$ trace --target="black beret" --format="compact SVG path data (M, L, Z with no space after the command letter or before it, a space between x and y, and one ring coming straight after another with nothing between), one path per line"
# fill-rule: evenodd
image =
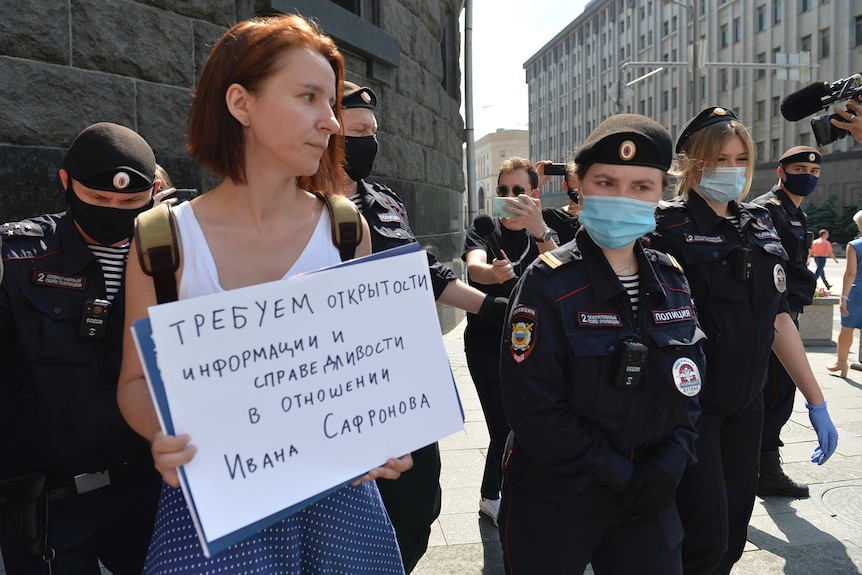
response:
M377 96L369 87L361 87L349 81L344 81L343 86L344 88L342 100L342 108L366 108L374 110L377 104Z
M720 107L709 107L702 111L685 125L677 141L675 150L678 154L686 141L696 132L708 126L722 122L727 122L738 119L731 109Z
M653 167L665 171L669 170L672 160L672 147L671 136L663 126L654 120L638 114L618 114L609 117L592 131L577 151L574 160L578 166L586 166L597 163Z
M136 132L126 127L111 123L104 122L92 125L82 131L76 138L63 159L62 166L71 178L90 188L105 191L131 193L145 191L153 186L155 175L155 156L149 144Z
M822 164L822 157L817 149L807 146L796 146L787 150L779 159L779 163L785 166L792 163L799 162L809 162L818 164Z

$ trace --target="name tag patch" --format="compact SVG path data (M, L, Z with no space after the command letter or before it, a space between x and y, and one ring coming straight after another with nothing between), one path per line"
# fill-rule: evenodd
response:
M84 290L87 286L87 278L83 276L69 276L53 272L34 270L32 280L34 284L52 287L57 287L76 290Z
M622 323L621 318L618 314L609 312L578 312L578 324L583 327L622 327Z
M701 243L717 245L718 244L726 244L726 237L722 234L711 236L696 234L688 234L684 234L685 243Z
M653 311L654 322L657 324L665 324L677 322L689 321L694 317L692 308L688 306L685 306L680 308L667 310L660 310Z
M402 218L396 214L387 213L383 213L378 215L379 221L387 223L398 222L398 223L402 222Z
M780 238L775 233L769 230L763 231L752 231L755 238L763 240L764 239L772 239L777 240Z
M516 363L520 363L526 360L532 352L535 347L535 333L537 314L537 310L531 307L522 305L518 305L513 309L511 319L511 337L510 352L511 356Z

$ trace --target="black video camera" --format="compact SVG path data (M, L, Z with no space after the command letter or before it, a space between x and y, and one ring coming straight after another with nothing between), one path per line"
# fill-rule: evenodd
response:
M832 83L818 82L810 85L786 97L781 104L781 113L787 120L796 121L815 113L821 109L825 110L834 103L852 99L862 102L862 76L858 73ZM844 120L837 114L824 114L814 117L811 121L811 126L817 145L821 147L847 136L849 132L831 124L831 119Z

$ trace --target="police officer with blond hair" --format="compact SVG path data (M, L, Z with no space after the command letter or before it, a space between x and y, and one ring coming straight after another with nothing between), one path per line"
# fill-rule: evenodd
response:
M152 532L160 484L147 443L126 424L118 408L116 396L122 348L124 304L123 277L136 215L152 206L158 186L154 184L155 158L148 143L131 129L112 123L98 123L81 131L66 154L58 174L70 209L63 214L45 215L0 226L5 274L0 283L0 458L0 546L7 575L98 573L99 561L115 575L141 574Z

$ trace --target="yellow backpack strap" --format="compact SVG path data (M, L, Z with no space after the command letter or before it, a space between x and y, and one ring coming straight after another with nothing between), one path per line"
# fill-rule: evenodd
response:
M180 260L175 220L168 204L160 204L140 214L135 219L135 237L138 256L142 271L153 278L158 304L177 300L178 296L175 272L179 268Z
M363 229L360 214L353 202L348 198L340 195L326 193L328 194L316 194L324 200L329 213L332 231L333 243L338 248L342 262L355 258L356 248L362 240Z

